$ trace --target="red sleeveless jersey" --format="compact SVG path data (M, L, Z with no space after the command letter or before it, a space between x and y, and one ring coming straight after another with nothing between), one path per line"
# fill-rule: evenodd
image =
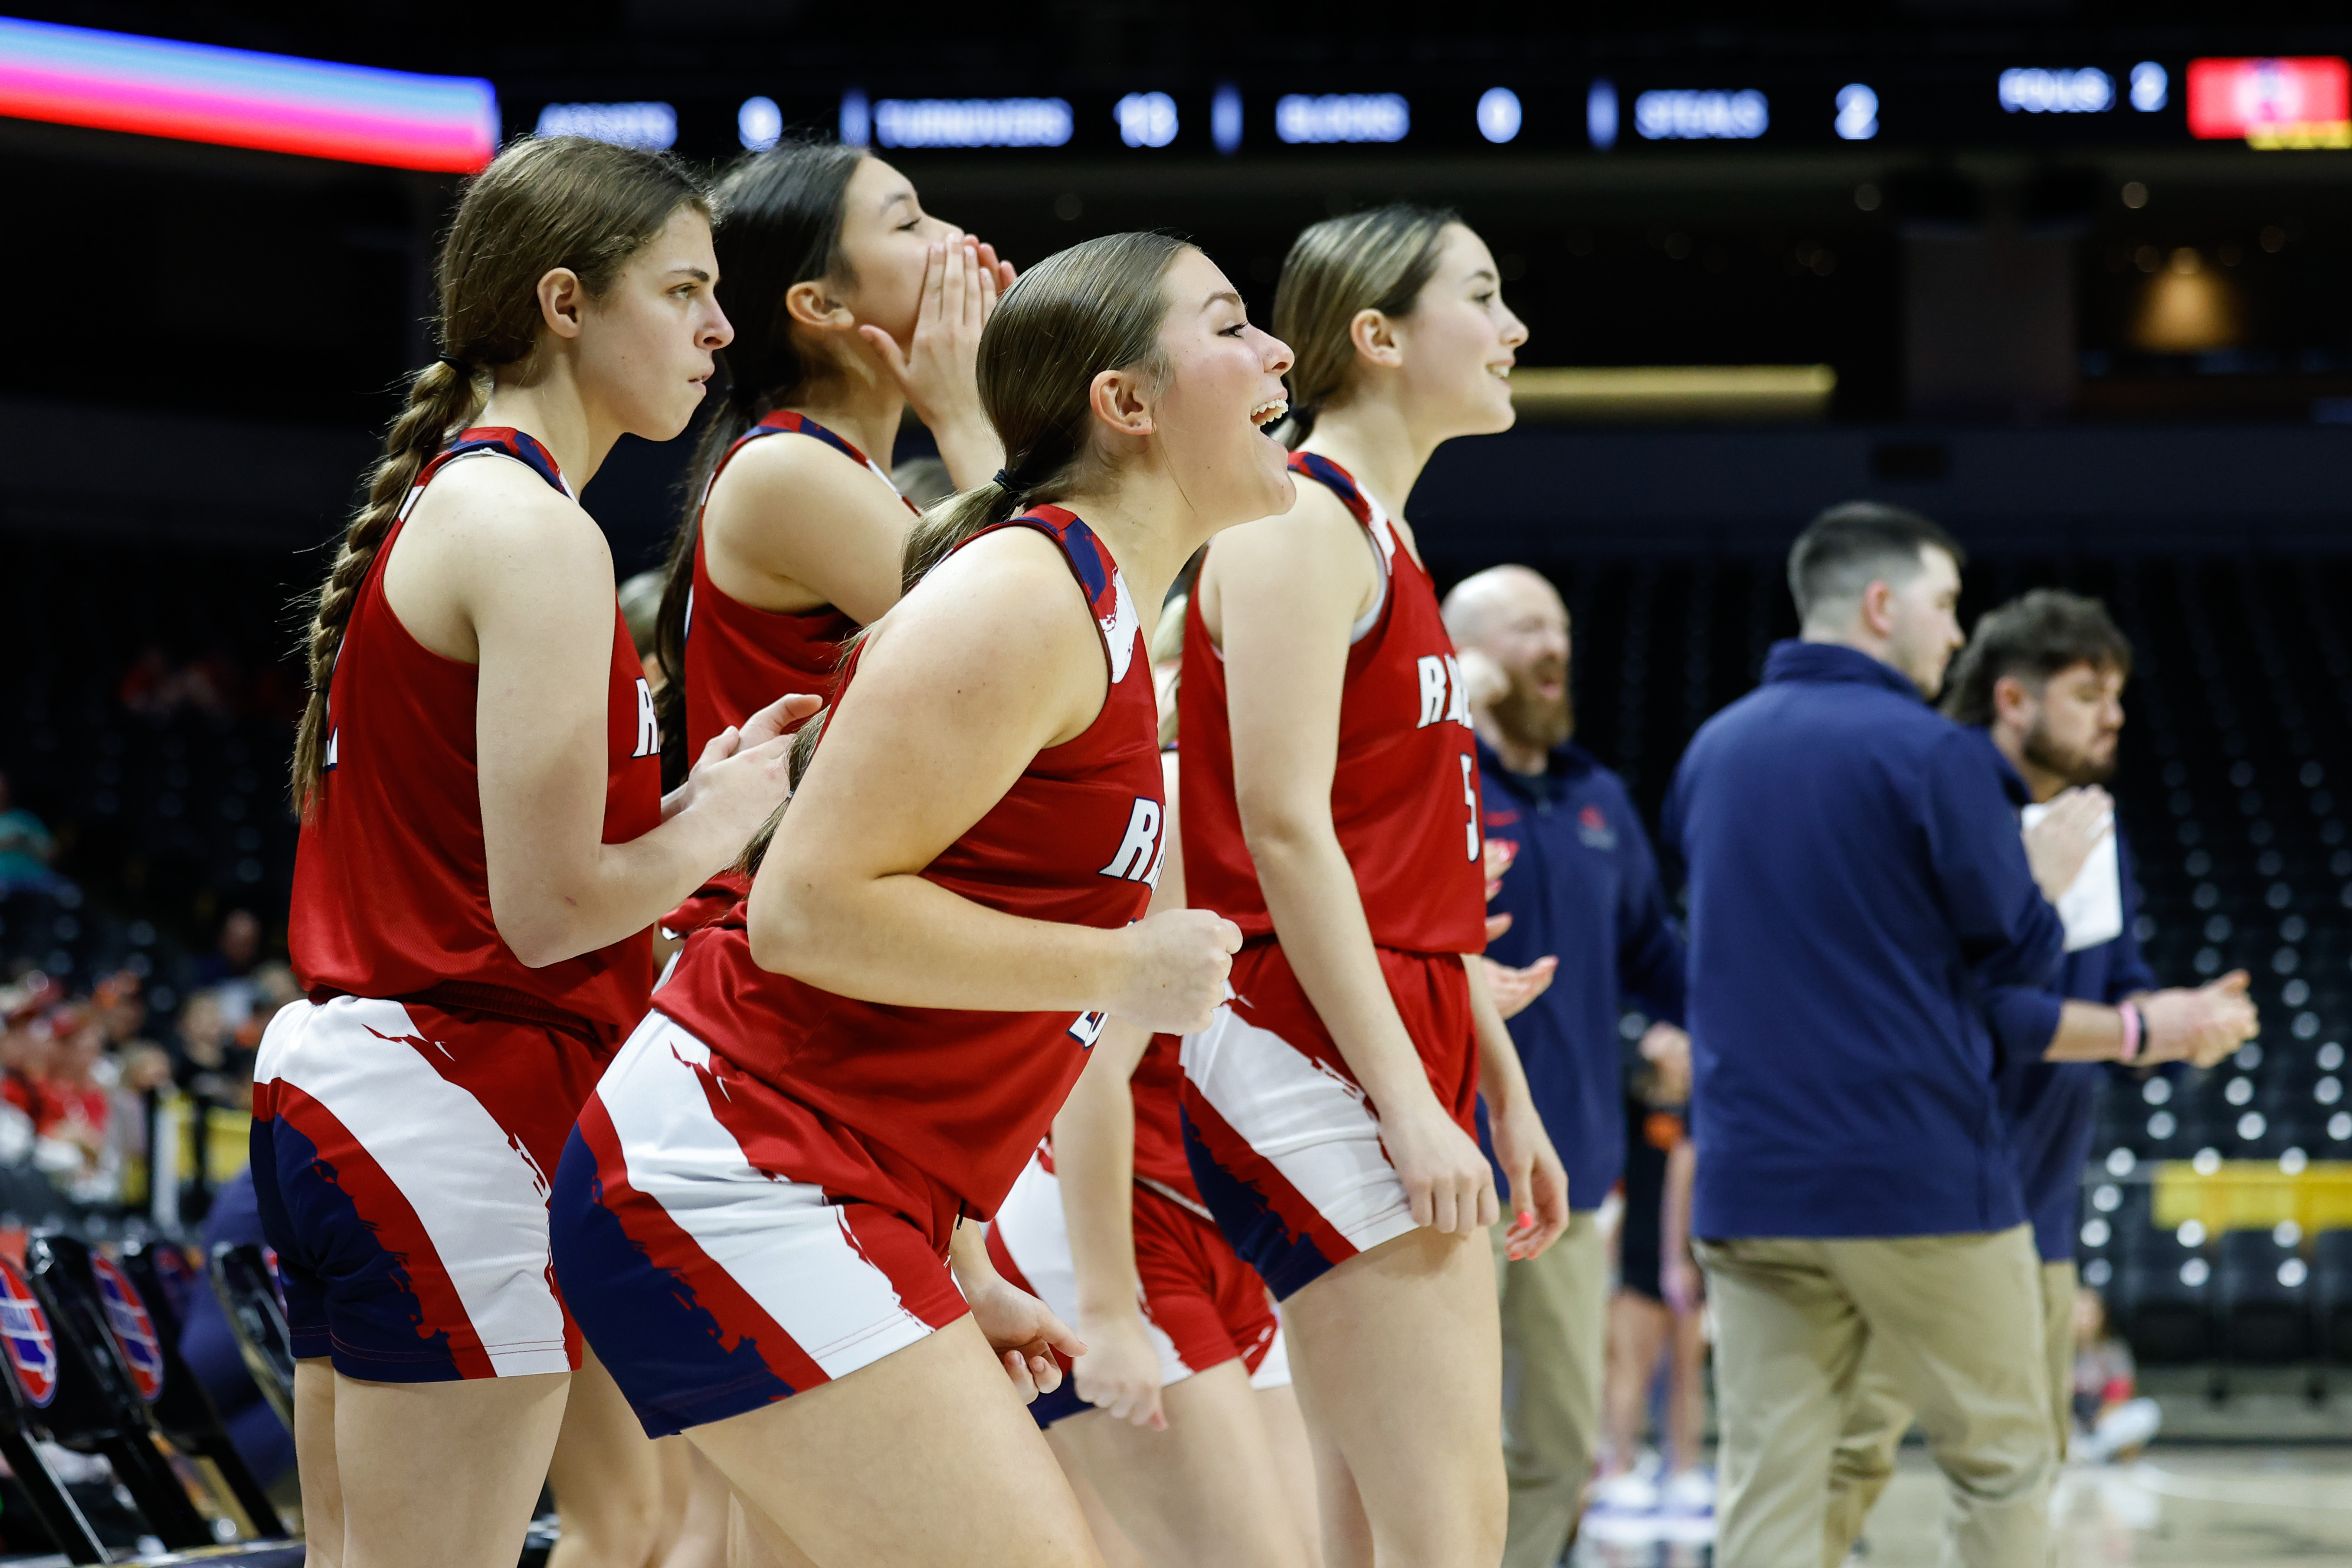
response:
M489 905L477 763L478 666L448 659L422 647L400 622L384 597L383 574L419 496L449 462L479 452L498 452L529 465L562 494L571 494L549 452L528 434L505 427L471 428L422 472L361 584L330 682L326 770L299 830L289 923L289 953L300 982L316 1000L333 994L427 1001L584 1026L614 1044L642 1017L652 981L650 931L543 968L525 967L498 934ZM660 822L659 758L650 691L616 604L609 681L604 843L628 842Z
M1477 764L1466 689L1430 574L1400 542L1385 512L1338 464L1301 452L1289 459L1293 472L1329 487L1368 531L1383 563L1387 592L1372 625L1349 648L1340 710L1331 810L1338 839L1352 868L1375 945L1426 953L1477 953L1485 949ZM1188 902L1232 919L1250 939L1270 938L1275 931L1242 830L1235 796L1224 661L1206 630L1196 593L1187 611L1179 703L1184 865Z
M654 1005L739 1068L868 1142L897 1152L981 1216L992 1213L1052 1124L1103 1025L1103 1014L1025 1013L888 1005L851 999L758 967L751 955L741 903L691 935ZM1159 873L1164 805L1151 671L1137 612L1114 561L1081 519L1049 505L996 527L1034 527L1059 543L1099 623L1111 669L1102 710L1077 738L1038 752L1006 794L921 874L971 901L1023 917L1112 929L1141 918ZM842 701L854 690L856 664L845 674Z
M804 434L834 447L890 483L889 476L853 444L811 418L790 411L772 412L731 445L714 469L698 508L691 586L683 640L687 757L697 758L711 738L788 693L834 694L841 646L857 628L857 622L830 604L801 612L771 612L745 605L716 586L708 574L700 521L719 476L735 455L752 440L782 433ZM919 509L899 497L919 516Z

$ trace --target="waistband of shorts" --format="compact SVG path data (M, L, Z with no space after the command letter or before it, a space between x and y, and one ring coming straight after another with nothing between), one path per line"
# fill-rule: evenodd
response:
M519 1022L550 1027L571 1036L598 1051L610 1053L620 1042L615 1031L523 992L487 983L447 980L425 990L383 999L450 1010L479 1012ZM322 985L306 994L313 1005L352 994Z

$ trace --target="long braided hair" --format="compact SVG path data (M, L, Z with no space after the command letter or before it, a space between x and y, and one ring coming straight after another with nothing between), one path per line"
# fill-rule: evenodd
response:
M664 155L572 137L518 141L467 184L436 262L441 358L411 376L405 404L386 432L384 452L373 469L366 497L351 518L324 583L302 602L311 614L306 646L310 690L291 763L289 785L298 810L308 812L322 776L328 737L328 696L334 667L360 588L409 492L429 460L483 407L489 372L529 363L540 347L539 281L551 269L570 268L593 298L604 291L634 255L660 233L681 205L709 210L704 187L683 165Z

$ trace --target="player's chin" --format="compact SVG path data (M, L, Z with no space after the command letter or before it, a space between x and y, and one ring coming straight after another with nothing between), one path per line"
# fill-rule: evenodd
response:
M638 411L638 416L627 423L628 433L646 440L659 443L675 439L688 427L709 390L705 382L686 383L686 389L674 397L662 400L658 405L650 404Z
M1513 428L1517 420L1517 408L1512 399L1508 383L1488 376L1491 386L1483 398L1485 419L1478 433L1486 434L1500 433Z

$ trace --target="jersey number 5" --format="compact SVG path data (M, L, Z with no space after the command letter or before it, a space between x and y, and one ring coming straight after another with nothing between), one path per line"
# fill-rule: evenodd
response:
M1473 757L1466 752L1459 757L1467 817L1466 833L1467 858L1475 862L1480 858L1483 847L1478 817L1479 805Z

